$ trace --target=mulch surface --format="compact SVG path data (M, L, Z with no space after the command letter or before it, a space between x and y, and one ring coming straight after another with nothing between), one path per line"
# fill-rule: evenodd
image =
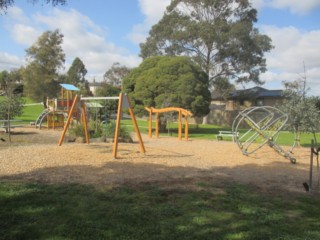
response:
M308 182L310 163L310 148L295 148L293 155L297 160L297 164L291 164L289 160L278 154L271 148L267 146L248 156L244 156L236 145L231 141L201 140L190 139L181 141L172 137L150 138L146 135L142 135L146 153L141 153L140 145L136 140L132 143L119 143L118 147L117 160L112 157L113 142L94 142L87 144L65 141L61 146L57 146L61 135L61 130L36 129L31 127L14 129L11 136L12 143L7 142L7 133L1 133L0 137L6 141L0 141L0 181L9 182L71 183L90 184L99 186L103 185L138 184L148 182L162 182L169 185L173 182L186 183L191 179L198 181L202 179L209 181L232 181L241 184L249 184L268 192L278 192L282 191L294 193L301 193L306 192L302 184ZM316 177L316 167L313 173Z

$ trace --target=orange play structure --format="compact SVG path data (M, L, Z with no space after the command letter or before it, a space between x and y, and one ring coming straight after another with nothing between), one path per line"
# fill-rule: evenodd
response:
M130 104L129 98L127 94L120 93L119 97L84 97L80 98L77 94L73 100L73 103L68 114L68 117L61 136L59 142L59 146L61 146L63 142L65 135L71 121L74 110L75 112L75 107L79 102L81 106L81 120L84 124L84 128L86 143L89 144L89 137L87 124L86 113L85 101L95 100L112 99L119 100L118 105L116 124L114 137L113 154L112 154L114 158L117 158L118 142L119 135L120 131L120 124L123 108L128 108L134 127L138 139L140 144L141 151L145 154L145 149L137 123L135 116Z
M182 138L182 116L184 117L185 121L185 140L188 140L188 117L193 115L192 114L190 111L189 111L185 109L176 107L171 107L159 109L156 109L152 107L149 108L147 107L144 108L149 112L149 121L148 134L151 139L152 135L152 116L154 112L156 115L156 125L155 132L157 139L159 136L159 113L163 113L167 112L176 111L178 112L178 139L181 140Z
M35 122L35 127L41 129L43 122L46 122L46 127L54 129L57 128L63 128L65 123L65 119L71 108L75 94L75 92L81 90L73 85L69 84L60 84L61 88L61 93L59 98L51 99L47 98L45 103L46 107L41 114L40 114ZM78 119L79 115L77 111L73 111L73 119Z

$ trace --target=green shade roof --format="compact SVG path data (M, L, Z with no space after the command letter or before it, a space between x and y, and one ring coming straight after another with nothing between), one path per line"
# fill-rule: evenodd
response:
M103 107L100 103L94 102L86 102L85 104L87 108L103 108Z

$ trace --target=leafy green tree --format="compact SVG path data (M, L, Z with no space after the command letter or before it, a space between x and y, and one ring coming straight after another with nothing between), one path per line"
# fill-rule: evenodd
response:
M16 83L12 86L14 87L13 91L15 95L17 93L21 94L23 93L22 74L22 70L20 69L16 69L9 72L5 70L1 72L0 73L0 90L4 91L1 93L5 93L5 92L7 89L9 83L11 82Z
M8 78L9 78L9 72L5 70L1 72L0 73L0 89L4 91L5 90L6 90Z
M264 53L272 49L271 40L268 36L260 34L253 24L257 21L257 11L251 7L249 0L172 0L163 17L158 23L153 26L145 43L140 44L141 49L140 56L145 59L151 56L164 55L186 55L192 57L207 74L211 85L218 79L222 78L235 81L237 83L244 84L250 82L257 84L263 83L259 78L259 74L266 71L266 61L264 57Z
M211 96L208 87L207 74L188 57L157 56L146 59L139 67L135 68L124 78L123 85L123 91L129 93L129 95L136 114L144 115L147 114L143 107L150 107L161 108L169 104L175 107L181 107L189 110L193 113L195 117L201 117L208 114Z
M77 57L78 58L75 58L67 73L66 82L74 85L80 89L80 94L85 96L89 95L90 92L89 85L88 81L85 78L86 73L87 75L87 70L84 64L81 59Z
M73 60L72 64L69 69L67 73L67 83L72 84L76 86L80 86L78 85L84 83L85 79L85 75L87 74L87 70L84 64L81 60L81 59L77 57Z
M24 76L25 94L31 98L35 100L42 100L45 96L51 97L55 97L59 89L59 83L58 81L59 77L58 70L63 68L65 60L65 55L61 46L63 41L63 33L62 35L58 29L54 31L48 31L44 32L32 46L26 50L27 55L27 59L29 63L24 71Z
M117 63L113 63L112 67L104 74L104 81L109 84L114 86L121 87L122 85L122 79L127 75L128 75L131 69L128 68L128 67L121 65L119 64L121 63L115 62Z
M15 80L15 71L12 75L8 74L8 76L6 79L6 86L4 98L1 99L0 104L0 119L3 119L8 121L8 126L10 130L10 128L11 124L10 120L11 120L16 116L20 116L23 112L23 106L25 102L23 98L22 99L21 94L15 94L15 90L17 89L18 84ZM9 140L11 143L11 135L10 131L9 131L8 136L9 134Z
M15 2L14 0L0 0L0 13L6 11L8 7L13 6ZM48 4L51 3L53 6L60 5L58 4L63 5L66 3L66 0L44 0L41 2L44 2ZM30 0L29 2L35 3L39 2L39 0Z
M104 81L105 82L102 82L100 87L96 90L96 96L101 97L108 97L119 96L121 89L118 87L112 85ZM102 109L101 110L101 115L103 115L105 120L105 118L108 118L110 120L117 111L118 101L112 100L106 100L100 103L105 107Z
M301 133L304 132L315 133L319 128L319 124L320 114L318 109L317 104L316 98L308 96L307 93L309 89L307 87L306 76L292 82L284 82L285 89L284 92L285 101L280 108L283 112L287 113L289 117L289 123L292 129L296 130L298 145L300 145Z
M225 101L229 97L232 92L236 90L234 85L229 82L227 78L221 77L217 77L213 84L214 90L221 94L221 96Z

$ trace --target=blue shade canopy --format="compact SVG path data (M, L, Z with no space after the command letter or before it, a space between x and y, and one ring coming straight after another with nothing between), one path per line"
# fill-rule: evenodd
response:
M71 84L60 84L60 87L61 85L64 89L72 91L78 91L81 89L79 89L73 85Z

